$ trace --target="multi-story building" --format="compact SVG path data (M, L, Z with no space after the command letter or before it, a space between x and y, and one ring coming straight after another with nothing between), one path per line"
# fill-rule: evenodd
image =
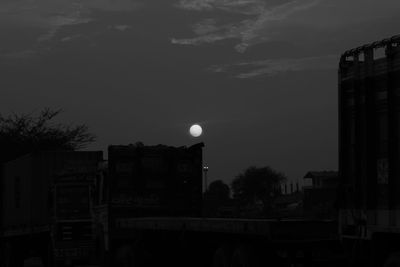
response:
M344 206L353 208L378 211L377 207L380 211L378 217L389 222L389 215L384 210L400 207L400 199L398 195L400 188L400 166L399 162L400 148L399 136L400 126L400 36L397 36L347 51L341 56L339 74L339 129L340 133L339 148L340 159L339 167L344 189ZM400 216L397 221L400 226Z

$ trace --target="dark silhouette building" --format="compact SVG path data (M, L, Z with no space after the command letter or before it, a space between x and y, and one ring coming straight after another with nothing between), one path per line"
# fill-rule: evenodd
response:
M108 150L109 160L109 192L111 205L134 209L137 216L164 215L173 216L178 215L195 216L199 216L201 212L202 202L202 152L203 142L189 147L174 147L163 145L149 146L145 146L141 144L136 145L118 146L109 146Z
M400 207L400 198L398 197L400 189L400 166L399 162L400 148L399 136L400 114L400 35L347 51L341 56L339 75L339 129L340 133L339 148L340 159L339 166L343 187L343 205L348 208L367 209L391 209ZM388 221L388 217L382 213L372 216ZM400 219L396 224L400 225Z
M352 257L366 267L372 263L376 266L398 266L400 261L400 236L399 232L400 226L400 135L400 34L393 37L358 47L344 52L341 57L339 68L339 173L340 180L339 197L340 202L339 220L340 224L339 231L343 238L343 243L354 251L358 251Z
M339 182L338 172L334 171L309 171L304 177L304 179L311 180L311 183L304 183L308 186L303 186L303 190L304 194L303 201L304 214L307 216L328 217L335 218L337 214L336 212L337 208L337 190Z

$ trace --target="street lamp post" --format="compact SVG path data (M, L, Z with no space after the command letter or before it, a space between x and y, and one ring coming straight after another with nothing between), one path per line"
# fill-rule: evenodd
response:
M208 184L207 176L207 173L209 168L208 166L204 166L203 168L204 176L204 194L207 190Z

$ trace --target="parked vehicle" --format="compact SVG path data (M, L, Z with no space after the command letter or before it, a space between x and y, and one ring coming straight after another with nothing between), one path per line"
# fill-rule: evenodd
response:
M29 154L4 164L3 183L4 190L2 195L3 205L2 209L3 215L3 244L4 250L3 265L7 267L28 266L35 264L39 266L62 266L72 263L83 263L92 261L96 259L94 224L93 216L94 200L93 194L100 174L99 165L102 161L102 152L85 152L43 151Z

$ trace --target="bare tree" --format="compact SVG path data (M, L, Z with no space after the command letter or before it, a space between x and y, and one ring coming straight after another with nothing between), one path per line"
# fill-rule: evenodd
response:
M46 108L41 111L39 115L35 116L31 114L13 114L7 117L0 115L0 162L4 162L33 151L42 150L75 150L82 149L95 140L95 135L89 132L88 128L85 124L74 126L67 125L53 122L54 118L61 113L61 110L54 110Z

